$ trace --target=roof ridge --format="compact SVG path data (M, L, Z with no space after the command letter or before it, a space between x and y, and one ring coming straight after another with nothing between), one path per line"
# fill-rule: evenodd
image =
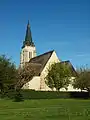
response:
M66 61L61 61L60 63L68 62L72 63L68 60L64 60Z
M33 58L31 58L29 62L33 59L38 58L36 57L40 57L49 53L52 53L56 50L52 50L47 52L46 52L37 56Z

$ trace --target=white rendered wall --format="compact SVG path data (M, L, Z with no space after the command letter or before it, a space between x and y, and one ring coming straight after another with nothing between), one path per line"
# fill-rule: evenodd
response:
M54 51L51 56L46 65L41 73L40 77L41 79L41 90L45 90L46 91L51 90L45 83L45 78L48 73L48 69L51 64L55 63L60 62L60 61L57 56L55 52L56 51Z
M72 83L75 78L76 77L71 77L70 81L71 81L69 85L67 90L65 88L61 88L60 91L81 91L80 89L74 89L72 85Z
M35 78L34 76L32 80L31 80L22 87L22 89L29 89L40 90L40 77L39 76L35 76Z
M41 75L44 74L46 76L47 75L49 66L53 64L53 63L57 63L60 62L60 61L57 56L55 51L54 51L51 56L43 70L41 74Z

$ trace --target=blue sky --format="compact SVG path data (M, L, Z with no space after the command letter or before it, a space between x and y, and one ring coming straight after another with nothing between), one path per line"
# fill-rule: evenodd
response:
M32 35L33 40L36 46L37 51L37 55L41 54L50 50L54 49L61 60L70 60L74 67L87 64L90 68L90 0L0 0L0 54L5 54L13 60L16 64L18 67L20 60L20 52L25 35L26 31L26 26L29 18L31 27Z

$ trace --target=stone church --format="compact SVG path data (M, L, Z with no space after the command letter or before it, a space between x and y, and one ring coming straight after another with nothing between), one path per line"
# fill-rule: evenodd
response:
M69 62L71 61L60 61L58 57L57 56L56 52L54 50L50 51L47 52L37 56L36 53L36 48L34 43L32 39L31 30L30 25L28 20L28 22L26 32L25 40L24 40L21 51L20 56L20 64L21 68L26 64L24 63L30 62L28 63L35 65L33 66L38 66L38 74L34 76L32 80L31 80L25 84L23 85L22 89L32 89L37 90L48 91L52 90L45 84L45 78L48 73L47 69L50 65L54 63L61 62L61 64L66 64L70 66L71 70L75 72L75 70L71 63ZM68 91L77 91L75 88L74 90L71 84L68 87ZM65 91L64 87L63 89L62 87L61 91ZM73 76L72 77L73 79Z

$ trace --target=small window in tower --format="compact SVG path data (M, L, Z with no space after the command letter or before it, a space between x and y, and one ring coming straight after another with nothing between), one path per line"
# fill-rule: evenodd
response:
M36 51L34 50L33 55L35 58L36 54Z
M32 58L32 52L29 52L29 58Z

